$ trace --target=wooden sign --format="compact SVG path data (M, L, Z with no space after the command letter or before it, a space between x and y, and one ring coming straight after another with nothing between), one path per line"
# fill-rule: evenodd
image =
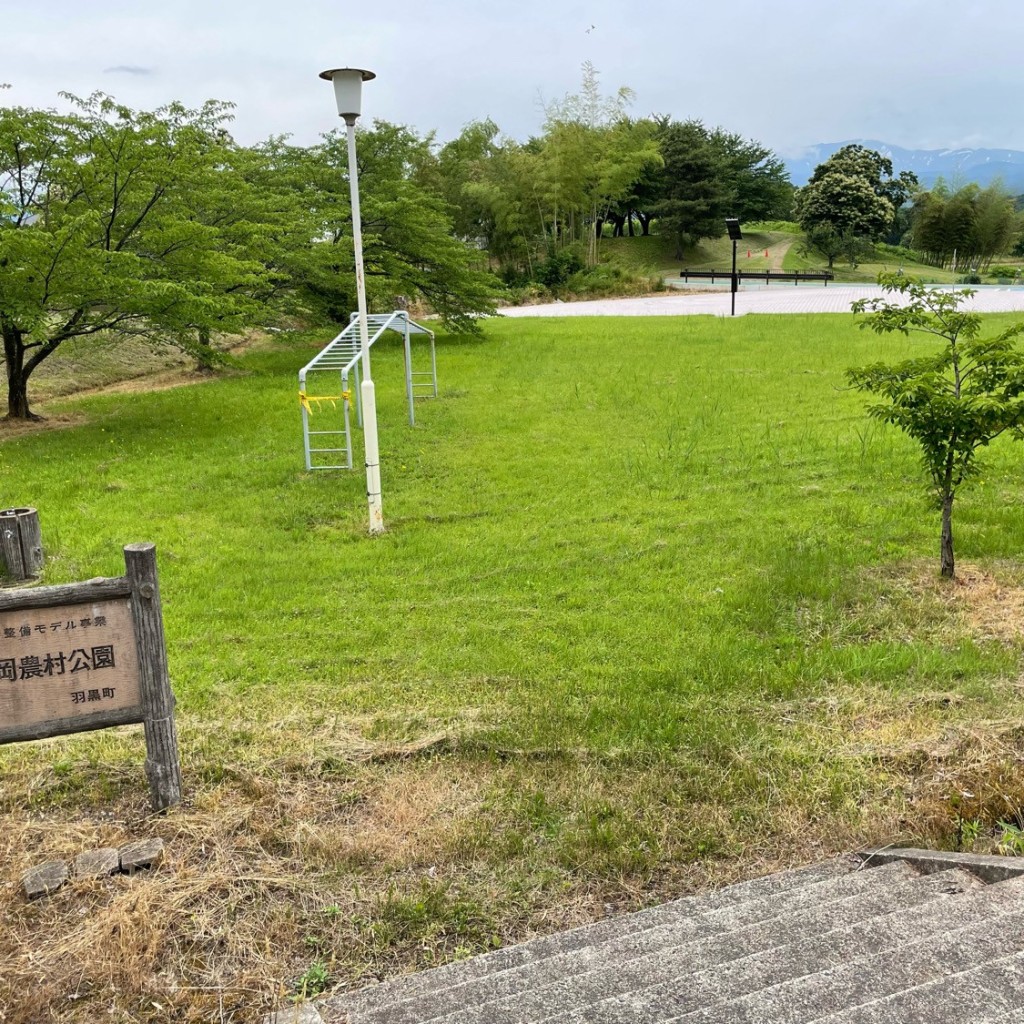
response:
M147 749L146 772L155 809L163 809L181 800L181 775L156 571L155 545L136 544L125 547L126 576L30 590L0 591L0 743L27 741L138 722L145 726Z
M134 630L128 598L34 609L0 611L0 636L3 642L0 664L0 736L10 741L18 738L35 739L63 733L65 724L79 732L94 715L99 727L109 724L111 713L128 713L129 720L142 721L142 705Z

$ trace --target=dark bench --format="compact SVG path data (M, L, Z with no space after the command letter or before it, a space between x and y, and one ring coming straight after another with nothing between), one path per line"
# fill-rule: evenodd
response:
M767 284L774 282L793 282L797 285L802 282L824 282L826 288L828 282L834 279L834 273L828 270L818 271L777 271L768 269L757 271L737 271L736 277L740 281L763 281ZM690 278L699 279L710 279L713 284L718 278L730 283L732 277L732 271L710 270L696 270L682 269L680 275L687 283Z

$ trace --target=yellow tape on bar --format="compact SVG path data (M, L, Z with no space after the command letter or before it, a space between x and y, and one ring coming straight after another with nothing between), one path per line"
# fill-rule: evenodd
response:
M351 402L352 391L343 391L340 395L332 396L308 396L305 391L299 390L299 397L300 404L306 411L309 415L313 415L313 404L319 405L320 403L329 401L336 409L336 402L340 400Z

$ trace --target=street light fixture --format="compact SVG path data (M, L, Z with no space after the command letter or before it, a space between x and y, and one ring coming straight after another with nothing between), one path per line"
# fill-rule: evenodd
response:
M383 533L384 527L382 512L379 454L374 385L371 377L359 193L355 138L355 124L361 112L361 84L376 77L374 73L363 69L339 68L322 71L318 77L333 82L338 113L346 122L349 179L350 187L362 371L361 393L364 427L365 456L369 513L369 531L371 535Z
M726 218L725 222L729 237L732 242L732 266L731 289L731 315L735 316L735 307L736 293L738 289L737 262L737 242L742 239L742 235L738 218Z

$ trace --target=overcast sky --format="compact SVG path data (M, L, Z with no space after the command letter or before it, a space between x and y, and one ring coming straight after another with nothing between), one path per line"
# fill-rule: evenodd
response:
M852 0L848 3L806 0L431 0L162 0L39 0L33 5L0 0L3 39L0 80L12 86L0 95L3 104L60 107L60 90L83 95L99 89L134 107L153 107L177 98L193 106L210 97L237 104L234 134L244 144L283 132L306 144L337 121L330 85L316 77L325 67L352 66L374 69L379 78L364 87L363 114L430 130L447 140L470 120L492 117L506 134L522 139L539 130L542 103L578 89L582 61L591 60L607 93L625 84L636 92L635 113L694 117L753 137L789 157L808 144L868 137L914 148L1001 147L1024 150L1024 5L1017 0Z

